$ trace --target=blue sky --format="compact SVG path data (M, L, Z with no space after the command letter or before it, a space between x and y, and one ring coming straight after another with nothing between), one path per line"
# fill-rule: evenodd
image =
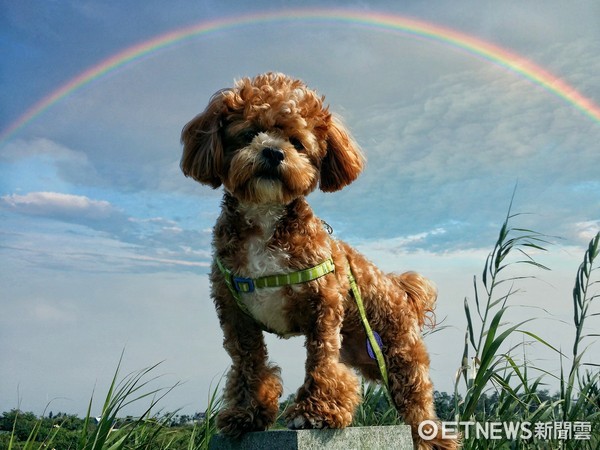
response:
M333 111L341 116L368 157L367 169L353 185L335 194L314 193L309 199L319 215L334 227L336 236L353 244L386 270L418 270L431 278L439 287L438 314L449 328L428 337L435 388L449 391L460 360L465 323L462 311L464 297L473 298L472 278L479 275L518 184L513 210L522 213L513 223L555 236L549 252L535 256L553 271L530 273L538 279L524 283L514 302L514 318L536 317L531 327L558 348L571 348L572 339L570 291L586 244L600 228L600 124L561 99L520 76L468 54L431 41L354 25L300 22L292 25L274 22L208 34L153 54L83 86L52 106L0 144L0 395L2 411L18 406L40 413L50 400L50 409L83 414L95 385L97 396L109 383L122 349L126 348L123 373L163 361L164 384L186 381L165 400L164 409L203 410L209 390L229 366L208 291L207 269L210 259L210 231L217 215L221 193L184 178L179 169L179 132L185 123L204 108L211 94L240 77L275 69L299 77L325 96ZM84 71L124 49L175 29L216 19L293 7L292 2L188 1L1 1L0 47L2 52L0 130L6 129L34 104ZM600 5L594 1L457 1L429 2L304 2L304 6L335 7L400 15L455 29L522 55L567 82L598 105L600 99ZM284 341L269 337L272 358L283 367L285 396L295 391L302 378L303 358L302 339ZM532 345L527 358L557 371L558 358Z

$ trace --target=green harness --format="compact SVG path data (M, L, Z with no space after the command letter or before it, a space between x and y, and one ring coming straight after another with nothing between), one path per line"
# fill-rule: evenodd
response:
M315 280L327 274L335 272L335 265L331 258L314 267L286 274L264 276L256 279L235 276L233 272L225 267L217 257L214 259L216 264L222 274L229 289L240 309L258 323L266 332L276 333L254 318L242 300L241 295L254 292L258 288L272 288L303 283ZM348 263L348 277L352 293L356 303L367 337L376 360L385 386L388 387L388 379L386 366L380 345L375 336L368 321L359 288Z

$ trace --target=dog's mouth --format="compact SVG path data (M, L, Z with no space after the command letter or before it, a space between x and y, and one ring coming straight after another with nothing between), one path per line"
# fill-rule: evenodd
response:
M277 167L264 167L257 171L255 178L263 180L277 181L281 181L281 173Z
M281 181L281 177L278 172L268 171L262 171L258 173L257 173L255 177L259 180L277 181Z

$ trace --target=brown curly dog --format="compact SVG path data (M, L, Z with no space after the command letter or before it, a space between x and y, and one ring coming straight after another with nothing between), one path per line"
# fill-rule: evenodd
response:
M416 445L422 449L457 449L457 440L437 434L428 441L419 437L419 424L426 420L436 421L429 370L429 358L420 333L428 314L433 310L437 292L426 279L415 273L385 274L345 242L332 238L321 220L314 215L305 197L318 187L325 192L338 191L356 179L363 167L364 159L356 143L323 103L323 99L300 81L278 73L269 73L239 80L233 87L219 91L211 99L206 109L186 125L182 132L183 153L181 167L185 175L214 188L225 187L221 214L214 228L214 262L211 275L212 294L224 335L224 345L232 360L225 391L226 408L218 415L218 427L231 436L268 428L276 418L282 387L279 368L269 363L262 332L266 330L283 337L305 335L307 352L305 382L298 390L295 401L285 412L290 428L342 428L350 425L360 398L358 381L352 367L369 380L383 379L377 361L366 351L367 336L349 279L351 273L357 282L369 324L378 337L388 374L388 387L398 412L411 427Z

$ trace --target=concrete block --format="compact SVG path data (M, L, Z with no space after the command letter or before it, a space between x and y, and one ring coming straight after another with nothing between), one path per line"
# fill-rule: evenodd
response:
M248 433L238 440L218 434L213 437L210 443L209 450L363 450L413 450L413 443L409 426L405 425L393 426L351 427L340 430L331 429L317 430L274 430Z

